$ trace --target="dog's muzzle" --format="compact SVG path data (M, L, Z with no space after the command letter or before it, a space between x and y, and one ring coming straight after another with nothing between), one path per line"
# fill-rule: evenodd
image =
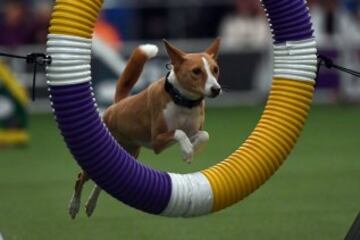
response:
M215 98L219 96L220 95L222 91L221 87L215 86L216 87L212 87L211 90L211 96L209 97L214 98Z

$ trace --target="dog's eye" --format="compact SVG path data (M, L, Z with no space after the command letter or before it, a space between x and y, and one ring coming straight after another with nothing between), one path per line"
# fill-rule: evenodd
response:
M216 74L220 73L219 72L219 68L218 67L214 67L213 72Z
M197 76L198 76L202 74L202 70L200 68L196 68L192 70L193 74Z

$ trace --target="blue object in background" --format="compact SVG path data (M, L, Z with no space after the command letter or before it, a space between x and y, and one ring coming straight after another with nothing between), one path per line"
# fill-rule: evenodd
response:
M106 20L111 24L120 32L123 39L124 40L133 40L137 38L138 34L138 29L133 26L138 26L136 9L130 8L114 8L112 9L107 9L103 11L103 15Z

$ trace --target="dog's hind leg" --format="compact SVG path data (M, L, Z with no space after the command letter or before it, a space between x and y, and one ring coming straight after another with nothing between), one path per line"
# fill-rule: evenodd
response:
M91 193L85 206L87 216L90 217L91 217L96 207L97 202L100 194L102 190L99 186L95 185Z
M87 216L90 217L91 217L96 207L98 199L102 190L99 186L95 185L91 193L85 206ZM136 158L139 156L140 152L140 148L138 147L131 147L133 148L128 147L126 148L130 154Z
M69 213L72 219L76 219L75 218L78 213L80 208L81 198L83 187L85 183L89 180L89 177L87 173L83 172L78 175L78 178L75 185L75 191L71 199L68 210L69 210Z

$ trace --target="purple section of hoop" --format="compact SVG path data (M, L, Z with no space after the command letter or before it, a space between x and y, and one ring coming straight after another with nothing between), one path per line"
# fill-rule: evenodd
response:
M170 199L171 191L171 180L168 174L148 168L137 161L124 150L113 138L99 117L90 83L84 83L82 84L67 86L54 86L50 87L50 96L57 121L62 134L69 148L79 164L91 177L100 187L119 200L133 207L146 212L154 214L159 214L166 208Z
M262 0L264 8L268 16L270 25L271 25L273 36L275 43L280 43L288 41L296 41L301 40L308 39L313 37L313 32L309 10L306 4L305 0Z

